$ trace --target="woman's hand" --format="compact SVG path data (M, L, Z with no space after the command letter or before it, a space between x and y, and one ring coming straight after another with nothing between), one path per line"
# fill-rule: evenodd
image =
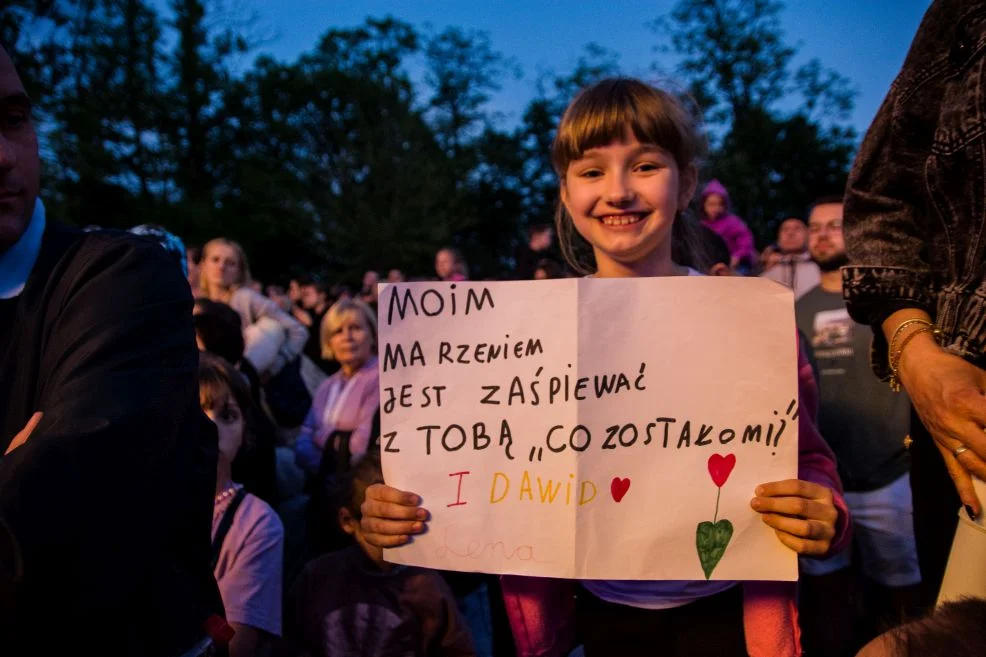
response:
M802 480L786 480L763 484L756 489L756 496L751 502L752 508L759 512L763 521L774 529L781 542L799 554L811 556L822 556L827 553L835 536L835 528L839 513L834 504L832 491L825 486Z
M986 388L986 371L978 368L964 360L941 349L927 333L915 337L908 345L901 357L898 369L901 382L923 424L935 441L963 504L970 508L976 518L982 511L982 506L975 494L970 473L986 481L986 397L983 393Z
M383 548L396 547L407 543L412 535L423 533L425 527L424 523L428 517L428 512L419 506L422 500L415 493L405 492L383 484L374 484L367 488L365 499L361 507L361 530L366 540L372 545Z

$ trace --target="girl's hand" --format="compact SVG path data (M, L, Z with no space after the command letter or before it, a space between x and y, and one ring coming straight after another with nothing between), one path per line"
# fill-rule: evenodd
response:
M366 489L366 496L361 508L361 528L364 538L372 545L383 548L396 547L407 543L412 535L422 533L424 529L424 522L428 517L428 512L419 506L421 502L420 496L409 492L405 492L383 484L373 484Z
M763 484L756 489L756 496L751 502L751 507L761 514L762 520L775 531L781 542L799 554L811 556L822 556L827 553L835 536L835 528L838 517L838 511L834 504L831 490L825 486L802 480L786 480Z

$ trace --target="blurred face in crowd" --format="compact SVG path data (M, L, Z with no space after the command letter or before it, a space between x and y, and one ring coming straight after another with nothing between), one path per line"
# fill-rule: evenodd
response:
M242 278L242 269L237 252L233 247L222 243L211 245L203 260L204 274L211 286L223 289L227 289L241 282Z
M17 242L26 229L33 214L40 184L40 160L36 133L31 117L31 105L20 79L6 51L0 46L0 254Z
M327 301L325 293L319 291L318 287L314 285L306 285L301 288L301 304L305 309L312 310L325 305Z
M843 216L843 205L839 203L826 203L814 207L809 218L809 247L812 258L823 272L835 271L848 263L844 242L842 226Z
M293 304L297 304L301 301L302 295L302 287L298 281L292 278L289 283L287 295Z
M790 218L783 221L779 229L778 240L778 245L782 253L787 254L794 254L801 253L805 250L807 243L807 228L801 220L796 218Z
M343 314L329 337L329 344L335 359L342 367L344 371L354 372L364 365L371 357L373 344L371 331L360 312L352 311Z
M447 280L456 273L457 265L455 256L452 252L443 249L436 254L435 267L436 273L441 280Z
M362 283L363 289L369 291L374 290L380 279L379 274L375 271L367 271L363 277Z
M193 288L197 288L200 276L200 264L195 262L196 258L196 254L190 249L186 251L186 261L188 273L188 279Z
M388 283L397 283L404 282L406 279L404 274L401 270L397 269L392 269L388 272L387 279Z
M705 199L703 203L703 209L706 217L713 219L717 218L725 213L727 208L724 198L718 194L709 194Z
M245 426L242 410L233 395L228 392L209 407L203 406L202 410L216 424L218 435L218 445L220 457L230 463L234 460L242 445Z
M282 310L287 313L290 313L293 304L282 287L277 285L268 285L266 288L266 296L270 299Z
M541 231L534 233L529 242L529 247L534 251L542 251L550 248L553 240L553 229L549 227Z

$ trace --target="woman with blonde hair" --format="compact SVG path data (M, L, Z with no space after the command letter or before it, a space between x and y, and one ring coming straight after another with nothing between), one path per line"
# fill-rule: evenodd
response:
M311 408L295 443L295 450L298 464L312 474L319 473L324 454L331 453L337 464L336 470L347 470L350 460L358 460L365 454L370 444L375 414L379 408L379 378L376 353L377 339L376 316L366 304L356 299L345 299L334 304L325 315L320 328L320 335L323 357L337 361L341 369L322 383L316 391Z
M241 246L235 242L224 238L210 240L203 248L200 282L202 293L211 300L227 304L235 310L241 318L246 346L244 355L254 366L264 381L271 381L288 366L295 367L309 336L305 327L278 307L275 303L250 287L251 277L246 256ZM292 411L293 406L306 406L310 401L303 387L278 384L278 389L295 391L302 398L299 403L288 400L278 401L276 391L268 386L268 402L275 417L281 425L296 426L303 420L304 410Z
M344 537L335 523L329 523L331 502L327 495L337 479L349 471L368 451L378 429L377 413L380 405L379 382L376 353L377 331L375 315L366 304L356 299L345 299L337 302L328 310L319 327L323 358L337 361L341 368L316 389L311 407L294 444L295 458L298 465L308 473L310 497L308 508L308 543L316 555L338 549L344 544Z

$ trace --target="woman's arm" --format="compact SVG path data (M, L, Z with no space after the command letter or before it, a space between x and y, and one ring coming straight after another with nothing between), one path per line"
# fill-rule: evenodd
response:
M736 217L735 227L732 237L732 244L730 244L731 255L741 263L745 261L752 265L756 263L758 258L758 254L755 247L754 237L751 230L741 218Z
M986 372L941 348L926 325L921 322L902 327L896 341L894 336L906 321L913 320L930 323L930 316L921 310L905 309L894 313L884 321L881 332L887 343L893 343L896 351L906 343L898 358L898 379L906 390L921 421L934 439L962 501L974 518L982 513L982 505L973 488L971 474L986 480L986 398Z
M350 438L350 448L351 458L354 463L365 454L374 438L373 431L376 424L375 417L379 409L380 399L377 385L368 390L368 394L361 401L356 424Z
M300 355L303 351L308 339L308 330L298 321L284 312L271 300L255 292L250 290L249 302L250 306L250 315L254 321L262 317L267 317L277 322L285 330L285 340L269 371L271 375L277 374L287 363L292 361Z
M311 474L318 474L322 457L322 448L315 444L315 436L319 429L319 422L320 412L315 409L317 405L313 404L304 421L299 434L293 444L296 462L302 469Z

